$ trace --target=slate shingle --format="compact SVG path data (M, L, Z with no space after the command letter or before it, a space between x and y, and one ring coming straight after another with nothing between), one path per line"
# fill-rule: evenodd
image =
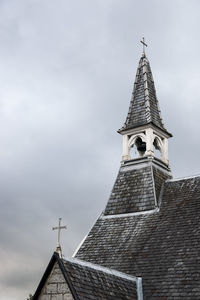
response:
M146 56L143 55L140 59L135 81L131 100L127 117L124 126L118 131L121 132L125 130L134 128L151 123L163 130L166 131L162 120L158 102L152 74L149 62Z
M75 257L118 270L122 272L136 276L141 276L143 280L143 287L144 299L185 299L195 300L200 299L200 237L200 177L195 178L165 182L160 205L160 211L150 214L120 217L105 218L102 215L97 221L83 244Z
M52 257L33 297L33 300L37 300L40 299L41 295L46 299L65 299L84 300L88 299L95 300L141 300L140 293L139 291L142 290L141 278L137 278L112 269L105 268L73 258L67 259L61 259L56 251ZM43 292L47 284L51 289L48 294L44 295Z
M139 168L131 168L127 170L127 166L121 166L116 180L109 199L106 207L104 213L106 215L120 214L145 211L154 209L157 207L157 203L162 184L166 179L170 177L166 172L162 172L157 168L153 167L153 163L150 163L148 166Z
M108 273L105 271L96 269L95 265L91 267L92 266L83 265L75 259L74 261L64 260L63 259L64 267L70 280L77 295L80 300L90 299L94 300L98 299L117 300L124 299L131 300L137 300L137 286L136 281L128 279L112 274Z

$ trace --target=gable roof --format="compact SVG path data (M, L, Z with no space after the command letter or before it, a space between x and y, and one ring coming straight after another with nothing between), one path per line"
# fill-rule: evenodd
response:
M82 261L78 259L60 259L58 254L54 253L38 287L33 298L35 300L40 296L43 287L48 277L52 270L55 263L57 262L62 272L68 286L75 300L96 299L106 299L110 300L123 299L132 300L136 299L141 300L143 299L142 295L142 291L141 278L137 278L120 272L103 267L98 266L94 264Z
M126 130L135 128L144 125L152 123L157 127L166 132L167 132L164 126L161 115L157 98L152 74L149 62L145 54L143 54L139 62L139 65L137 70L135 82L131 100L127 117L125 122L122 128L118 132L120 133ZM172 135L168 133L170 136Z
M136 299L142 299L142 294L140 279L117 271L102 267L76 259L63 260L64 266L67 273L78 296L78 299L114 299L112 300L121 299L133 300Z
M84 242L76 254L77 258L85 260L121 271L128 274L132 274L142 277L143 281L143 289L144 299L200 299L200 273L199 269L200 257L200 241L199 237L200 231L200 177L177 180L167 180L164 185L158 210L150 214L128 214L106 216L102 214L92 229Z

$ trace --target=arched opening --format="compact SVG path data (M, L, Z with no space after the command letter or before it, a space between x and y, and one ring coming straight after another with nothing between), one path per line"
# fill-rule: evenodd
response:
M138 157L138 153L137 148L135 144L133 144L130 149L130 155L131 159L137 158Z
M154 139L153 145L154 147L154 154L156 158L157 156L157 158L161 159L161 150L160 143L157 137Z
M139 137L138 137L135 142L131 147L130 150L130 154L131 158L143 157L146 151L146 143L142 141L143 140Z
M142 139L141 138L137 138L136 143L135 142L139 155L140 156L142 156L140 157L144 156L144 155L146 151L146 143L142 141Z

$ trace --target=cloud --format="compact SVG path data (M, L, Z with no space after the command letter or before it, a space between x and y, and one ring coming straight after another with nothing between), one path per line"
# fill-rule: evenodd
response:
M200 169L198 158L200 144L198 136L199 128L200 91L199 87L200 63L197 52L199 47L199 3L195 1L174 1L173 5L167 1L114 1L110 0L80 1L44 1L17 1L12 0L0 2L0 174L0 196L1 208L0 213L1 265L0 263L1 300L26 299L29 293L33 293L56 246L56 233L51 231L51 227L57 225L58 217L62 217L68 229L62 233L63 252L66 256L71 255L104 207L108 198L120 164L122 144L121 137L115 131L122 126L127 113L135 74L141 51L140 38L145 35L148 44L147 53L151 64L163 118L167 129L175 135L169 144L171 164L174 176L183 176L198 173Z

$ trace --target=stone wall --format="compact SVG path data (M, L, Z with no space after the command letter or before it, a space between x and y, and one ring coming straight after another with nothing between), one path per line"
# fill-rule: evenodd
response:
M38 300L72 300L74 299L65 280L63 275L58 265L58 263L56 263L53 269L46 282L44 287Z

